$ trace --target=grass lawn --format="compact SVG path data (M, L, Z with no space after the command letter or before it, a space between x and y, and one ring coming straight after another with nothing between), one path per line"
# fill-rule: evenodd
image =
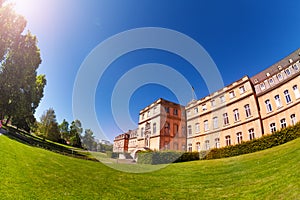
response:
M300 199L300 138L286 144L263 151L246 155L224 159L172 164L154 172L137 174L120 172L100 163L65 156L42 149L25 145L1 135L0 140L0 199L273 199ZM125 165L113 163L110 165L117 165L122 168L130 168L138 170L139 165ZM142 166L151 168L152 166Z

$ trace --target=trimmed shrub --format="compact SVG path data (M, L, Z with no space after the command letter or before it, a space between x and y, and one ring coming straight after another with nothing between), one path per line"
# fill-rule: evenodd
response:
M267 149L276 146L280 145L300 137L300 123L297 123L295 126L291 126L283 129L272 134L266 135L260 138L251 141L243 142L239 144L233 146L229 146L217 149L211 149L205 157L205 159L213 159L229 157L245 154Z
M115 159L119 157L119 153L110 151L107 151L106 153L108 158L114 158Z
M166 164L176 162L184 162L188 161L199 160L200 159L199 152L188 152L168 151L158 151L150 152L152 151L149 151L145 152L139 152L138 154L138 158L137 162L140 164Z

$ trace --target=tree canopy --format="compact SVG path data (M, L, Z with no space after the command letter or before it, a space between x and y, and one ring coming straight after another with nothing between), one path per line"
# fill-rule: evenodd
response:
M0 107L0 119L6 117L8 122L11 120L13 125L26 130L29 131L31 126L35 121L34 113L40 102L43 96L44 88L46 84L46 80L45 75L37 75L37 70L42 61L40 55L40 51L37 45L37 38L28 31L26 34L23 34L26 26L26 20L21 16L15 13L11 5L9 4L5 5L3 0L0 0L0 92L1 96Z

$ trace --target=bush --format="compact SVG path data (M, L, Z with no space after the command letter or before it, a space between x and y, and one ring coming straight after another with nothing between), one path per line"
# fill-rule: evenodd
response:
M240 144L232 146L229 146L217 149L213 149L208 152L208 153L205 157L205 159L215 159L219 158L230 157L245 154L254 152L267 149L276 146L280 145L300 137L300 123L298 123L294 126L291 126L283 129L272 134L263 136L263 137L256 139L251 141L243 142Z
M160 151L162 152L157 151L151 152L152 151L149 151L145 152L139 152L138 155L138 163L141 164L166 164L176 162L184 162L188 161L199 160L200 158L199 153L197 152L187 152L167 151Z
M112 158L118 158L119 157L119 153L110 151L108 151L106 152L107 156L107 157Z

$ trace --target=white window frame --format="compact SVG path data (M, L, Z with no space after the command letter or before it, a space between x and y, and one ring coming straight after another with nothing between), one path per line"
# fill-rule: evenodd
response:
M275 123L271 123L270 126L270 131L271 133L276 132L276 124Z
M209 131L209 125L208 120L205 120L204 123L204 131Z
M198 133L200 132L200 123L196 123L195 126L195 132Z
M210 145L209 140L206 140L205 143L205 149L208 150L210 149Z
M223 121L224 125L228 125L229 124L229 120L228 113L223 113Z
M247 104L243 107L245 108L246 117L251 117L251 111L250 106L251 105Z
M242 143L243 138L242 133L243 132L239 132L236 134L237 138L237 142L238 144Z
M215 138L215 146L216 148L220 148L220 138Z
M268 99L266 100L265 101L265 102L267 113L272 112L273 108L272 110L272 105L269 99Z
M252 128L248 130L249 136L249 140L251 140L255 139L255 133L253 128Z
M230 146L231 144L231 137L232 136L229 135L225 136L225 140L226 146Z
M285 99L287 104L291 103L292 102L291 97L288 90L285 90L284 93Z
M279 93L278 95L275 95L274 97L277 108L283 107L282 106L282 104Z
M235 123L236 122L240 120L239 112L238 109L235 109L233 110L234 116Z
M284 118L280 120L281 128L286 128L287 126L286 119Z
M294 94L296 99L300 98L300 93L297 85L294 85L293 88Z
M218 117L214 117L213 120L213 128L216 129L218 128Z
M293 125L295 125L297 123L296 116L297 115L294 114L290 115L290 117L292 126Z

